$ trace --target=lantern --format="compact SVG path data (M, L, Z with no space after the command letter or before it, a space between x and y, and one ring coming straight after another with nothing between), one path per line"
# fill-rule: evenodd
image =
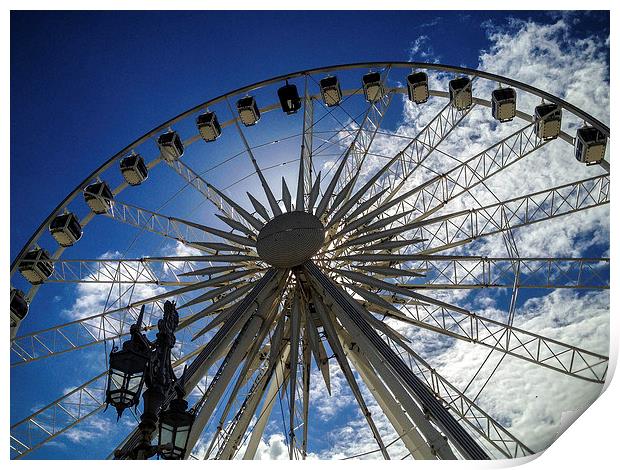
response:
M170 404L168 409L160 413L159 422L159 454L161 458L168 460L180 460L184 458L189 436L194 419L194 414L188 411L187 412L188 402L181 398L176 398Z
M110 354L110 363L107 388L106 391L106 403L111 405L117 409L119 419L125 409L138 405L149 360L149 350L139 344L133 338L123 344L123 348L119 351L115 348Z

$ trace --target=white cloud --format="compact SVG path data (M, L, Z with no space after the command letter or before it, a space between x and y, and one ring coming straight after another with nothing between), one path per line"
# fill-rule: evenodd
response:
M93 441L100 441L102 437L110 434L114 429L114 422L102 415L94 415L84 422L75 427L68 430L63 434L63 437L73 443L82 444Z
M267 441L261 440L257 450L255 460L288 460L289 456L288 452L288 448L285 442L285 438L283 434L271 434L267 439Z
M601 393L601 385L580 380L507 356L481 395L478 404L526 444L535 450L543 450L554 440L561 429L562 413L585 408ZM605 291L580 296L568 290L556 290L547 296L528 300L517 313L514 325L601 354L607 354L609 345L609 294ZM429 358L437 370L461 390L465 389L473 374L488 355L489 349L481 346L473 346L457 341L453 346L438 356ZM496 351L466 394L474 397L503 354ZM491 312L480 312L487 316L496 316Z
M511 20L507 28L487 24L491 46L480 54L479 68L527 83L567 100L604 122L609 122L609 70L602 44L595 38L573 40L574 22L562 17L550 25L529 21ZM477 402L509 430L535 450L545 449L566 426L566 414L587 407L600 393L601 385L583 381L509 356L504 359ZM569 290L557 290L540 297L527 299L528 292L522 292L521 298L526 300L517 310L515 326L606 355L609 342L609 295L607 291L579 294ZM592 248L606 252L609 241L609 207L603 207L514 230L515 239L521 256L582 256ZM603 173L599 167L585 167L574 159L572 146L558 139L487 181L487 185L500 200L537 191ZM416 350L459 388L464 389L489 352L488 348L468 344L417 328L404 326L390 320L390 325L407 334ZM488 108L477 107L468 116L440 147L443 152L462 160L477 153L523 126L523 121L500 124L493 122ZM341 457L377 448L363 419L354 419L336 431L338 444L321 454ZM487 317L506 319L506 313L499 308L492 293L452 291L433 293L447 301L468 307ZM444 105L444 100L432 99L422 106L414 105L403 99L403 119L395 132L414 137ZM463 246L457 253L505 257L506 251L501 234ZM492 194L481 184L468 195L453 200L439 214L496 202ZM408 184L409 189L459 163L436 152L426 162L433 171L420 169ZM380 134L373 145L372 153L388 156L394 155L403 142ZM501 356L497 351L468 390L468 396L474 397ZM531 113L541 99L521 92L518 97L518 109ZM583 123L564 112L562 129L572 136ZM364 168L363 176L367 177L385 163L385 159L370 156ZM432 89L447 89L448 74L430 73ZM475 96L489 97L496 84L478 81L474 89ZM411 59L416 60L427 43L422 35L411 44ZM377 453L367 457L382 457Z
M63 310L63 315L71 320L75 320L99 314L107 310L123 307L136 300L151 297L165 292L166 288L152 284L135 284L132 290L128 288L132 285L128 283L121 284L115 283L102 283L86 282L77 284L76 289L76 295L72 306L67 309ZM118 252L105 252L97 259L116 259L122 255ZM135 270L139 271L139 262L134 262ZM126 276L120 280L127 282L131 279ZM145 280L149 279L146 275L142 275Z

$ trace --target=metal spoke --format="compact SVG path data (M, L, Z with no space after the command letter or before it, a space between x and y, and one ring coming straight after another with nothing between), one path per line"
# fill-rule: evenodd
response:
M206 181L195 171L184 162L178 159L171 161L165 161L171 168L192 186L196 189L220 211L229 218L247 226L252 226L260 230L260 223L246 211L238 205L233 203L225 194Z
M281 209L272 192L254 156L253 152L241 127L238 120L235 116L229 101L227 100L228 107L233 118L236 128L245 147L246 151L257 174L260 180L261 185L266 196L274 216L281 215L282 213Z
M343 256L335 259L360 263L351 265L355 272L372 272L375 276L396 280L395 286L416 289L448 289L501 288L512 287L516 280L518 288L535 288L554 289L563 288L586 289L609 289L609 258L502 258L471 256L409 255L391 254L361 254ZM369 264L389 262L390 267L386 267L381 264ZM407 265L402 268L391 267L395 265ZM518 280L514 279L518 272Z
M308 82L308 76L306 76L304 83L303 114L303 124L300 159L298 177L296 199L295 210L300 211L304 210L305 197L309 195L312 185L312 176L313 162L312 164L313 148L314 120L314 106L312 97L309 93Z
M344 374L354 396L372 432L374 438L377 442L385 459L389 459L389 455L370 413L345 356L343 348L337 336L335 328L321 300L313 290L312 294L315 306L320 318L330 346L335 355L339 365Z
M508 431L504 427L442 376L410 348L390 341L390 345L408 364L411 369L435 395L449 409L473 430L491 444L505 457L514 458L530 455L535 453Z
M504 231L510 226L516 228L609 203L609 175L606 174L519 197L480 208L456 212L378 232L350 239L343 246L353 246L390 237L394 235L407 233L409 237L426 239L420 252L428 254L458 246L479 238Z
M424 305L408 306L404 304L402 311L408 313L406 321L411 324L458 339L482 345L549 369L580 379L597 383L603 383L607 372L609 360L607 356L593 352L506 324L500 321L486 318L456 306L449 307L445 305L435 308ZM397 319L403 320L402 316Z
M322 296L331 299L333 305L337 305L341 308L336 309L336 314L343 325L356 339L364 337L371 342L381 356L399 376L426 409L436 425L447 435L462 454L470 458L481 459L488 459L487 455L446 410L436 400L402 360L359 315L356 307L356 303L352 298L348 299L340 289L312 263L308 262L304 266L305 270L314 286L318 289Z
M355 183L367 154L392 99L392 95L388 93L376 101L370 101L362 121L354 134L352 140L347 146L340 158L341 162L318 206L315 214L320 218L324 217L325 211L329 208L328 213L333 211L336 207L335 201L330 205L331 200L334 190L341 195L338 203L343 202ZM381 87L385 82L389 73L389 67L384 73L381 79Z
M212 252L216 251L201 243L214 241L221 242L217 238L213 239L211 234L238 243L230 237L238 237L229 233L175 217L168 216L133 205L114 201L110 209L105 215L113 219L140 229L161 235L202 251ZM253 247L253 242L248 240L244 237L237 238Z
M513 164L544 146L548 142L538 137L535 131L537 123L533 123L526 126L448 171L396 197L389 198L387 202L379 204L377 208L357 220L350 218L341 233L347 233L384 214L390 209L398 205L400 223L406 224L415 219L425 218L451 201L468 192L479 184L504 170Z
M413 174L422 164L437 148L441 143L473 108L473 106L460 110L455 107L452 102L448 102L430 121L417 136L413 139L385 165L381 168L358 195L358 200L364 195L373 196L380 191L389 189L389 193L380 205L386 204L391 201ZM346 215L347 210L341 210L330 219L329 227L338 222ZM375 184L382 176L386 176L381 181L381 186Z

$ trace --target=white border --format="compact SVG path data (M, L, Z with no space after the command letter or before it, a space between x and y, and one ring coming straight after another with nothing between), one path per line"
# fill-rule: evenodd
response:
M606 391L547 451L527 464L530 469L612 468L616 460L617 424L620 420L619 406L620 386L617 379L606 385ZM57 10L140 10L145 9L178 10L204 9L206 2L195 0L177 0L173 2L158 0L125 0L120 4L95 0L87 3L71 0L57 0L52 4L40 0L4 1L0 18L2 45L0 49L2 56L1 92L0 100L2 111L0 119L4 154L0 161L0 192L2 200L0 220L9 220L10 186L9 182L10 90L10 9L21 10L49 9L51 5ZM532 0L504 3L486 0L463 2L436 0L431 1L391 0L387 2L364 0L345 0L336 5L339 10L376 10L380 9L401 10L462 10L465 5L472 10L497 10L506 5L512 10L540 10L540 2ZM334 7L334 0L316 0L306 3L275 0L264 0L259 3L239 0L234 4L240 8L266 10L277 9L320 10ZM613 8L617 2L593 0L587 2L572 0L547 0L544 5L546 10L579 10L586 6L590 9L611 10L611 30L615 31L618 24L618 17ZM418 468L441 465L462 468L501 468L515 466L515 461L475 462L393 462L380 464L393 466L414 465ZM337 461L305 462L271 461L268 466L276 468L310 465L333 466L355 468L377 466L376 461ZM616 291L611 287L611 333L610 367L615 368L618 357L619 322L616 317L618 302ZM0 274L5 293L9 291L9 225L5 223L2 238L4 249L1 256L4 268ZM9 438L9 395L3 393L4 406L0 407L0 414L5 445L1 448L5 462L9 460L8 444ZM204 465L222 467L255 466L261 463L243 461L219 462L210 461L204 463L190 462L186 465ZM146 468L154 463L91 461L87 465L95 467L116 465ZM9 355L7 350L1 366L1 390L9 390ZM65 468L76 468L84 464L79 461L45 461L46 466L61 465ZM611 203L611 241L617 232L617 204ZM617 101L613 92L611 98L611 124L616 123ZM32 468L36 461L10 461L10 465ZM617 58L611 58L611 78L616 76ZM614 261L611 266L611 280L617 279L618 267ZM611 50L615 51L615 34L611 33ZM216 10L230 9L228 4L210 8ZM616 178L611 177L611 191L615 192ZM170 462L161 462L156 465L176 465ZM9 342L8 327L5 334ZM615 254L615 242L611 251Z

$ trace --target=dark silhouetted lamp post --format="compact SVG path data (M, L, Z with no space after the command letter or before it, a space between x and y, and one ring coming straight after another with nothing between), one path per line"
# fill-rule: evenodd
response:
M144 309L143 305L136 323L130 327L131 339L123 344L122 349L114 348L110 354L108 382L106 393L106 403L116 408L119 419L126 408L137 407L143 386L147 386L143 394L143 412L139 426L142 437L141 443L127 455L117 455L118 458L137 459L148 459L156 454L165 459L184 459L190 430L194 420L194 413L187 410L188 405L184 398L184 390L182 382L175 377L171 362L171 351L176 341L174 333L178 325L179 319L174 303L166 301L164 305L164 316L158 323L158 331L155 341L150 341L141 331ZM158 427L159 422L158 445L152 445L153 436ZM165 409L166 399L176 392L176 397L170 403L169 407Z

